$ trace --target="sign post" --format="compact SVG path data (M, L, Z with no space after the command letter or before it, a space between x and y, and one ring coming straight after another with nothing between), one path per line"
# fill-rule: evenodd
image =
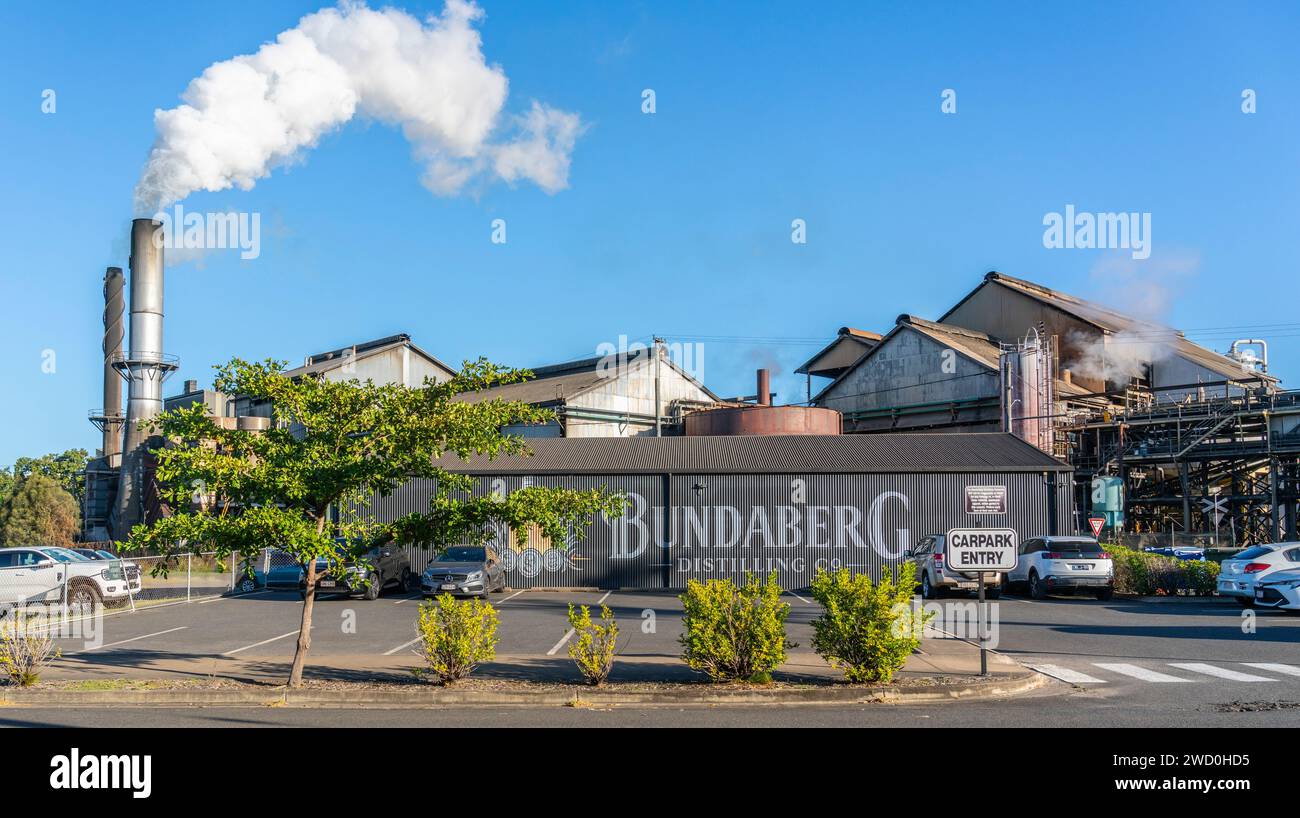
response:
M949 567L961 573L974 573L978 579L978 601L980 613L979 638L981 676L987 676L987 607L984 578L985 573L1005 573L1014 568L1018 557L1018 535L1013 529L999 528L954 528L947 532L945 544L946 557Z

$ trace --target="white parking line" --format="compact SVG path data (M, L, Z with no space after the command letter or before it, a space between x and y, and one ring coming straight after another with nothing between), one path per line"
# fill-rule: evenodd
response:
M497 604L501 604L517 597L526 592L527 589L523 589L518 591L503 599Z
M218 596L211 598L198 601L198 604L207 604L213 602L227 600L248 598L259 595L270 593L272 592L265 589L241 594L225 595Z
M546 655L551 656L555 655L573 636L576 631L571 627L558 642L548 651ZM612 591L605 594L596 604L598 606L603 604L606 600L611 595Z
M1218 667L1205 663L1170 663L1170 666L1198 673L1239 682L1270 682L1278 680Z
M232 656L246 650L268 644L291 636L295 636L299 634L301 629L297 630L253 644L245 646L223 653L222 656Z
M1277 663L1241 663L1241 664L1261 670L1269 671L1279 673L1286 675L1300 676L1300 667L1292 665Z
M1105 684L1106 680L1093 677L1083 673L1052 664L1040 664L1038 665L1027 665L1030 669L1072 684Z
M1108 670L1145 681L1161 683L1174 683L1191 682L1192 680L1161 673L1143 668L1136 665L1123 663L1093 663L1096 667Z
M791 591L787 591L788 594L794 597L804 604L812 604L812 602L798 595Z
M189 626L182 626L174 628L114 642L100 645L88 648L82 651L66 654L63 655L67 656L76 655L76 653L85 653L130 643L157 636L159 636L185 629Z
M381 654L384 656L390 656L395 654L420 642L422 637L418 637Z

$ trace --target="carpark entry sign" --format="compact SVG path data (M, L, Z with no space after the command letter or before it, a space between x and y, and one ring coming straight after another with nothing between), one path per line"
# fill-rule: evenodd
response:
M1004 573L1014 569L1018 558L1018 536L1015 530L1007 528L953 528L946 533L945 548L947 565L951 570L976 575L979 605L979 618L980 676L987 676L987 617L984 573Z
M947 532L946 539L947 564L950 569L964 573L1007 572L1014 568L1017 562L1018 536L1014 529L1000 528L954 528Z

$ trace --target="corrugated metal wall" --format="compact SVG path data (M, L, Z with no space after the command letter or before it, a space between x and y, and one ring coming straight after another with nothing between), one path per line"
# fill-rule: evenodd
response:
M807 588L818 567L844 567L878 576L883 566L901 561L903 552L924 537L960 526L1011 527L1025 537L1049 533L1052 504L1042 473L1020 474L711 475L644 476L640 475L522 477L518 475L475 478L476 492L515 491L526 485L585 489L603 487L628 494L631 506L622 519L593 519L582 538L572 537L564 544L544 542L537 531L522 539L497 535L512 588L592 586L606 588L681 588L689 578L732 577L776 570L784 588ZM377 498L372 511L383 521L426 508L431 491L429 481L412 481L389 498ZM1005 485L1008 507L1003 515L968 515L965 511L965 487ZM1056 533L1073 532L1073 502L1069 474L1056 474ZM431 556L419 549L412 549L413 570L423 570Z

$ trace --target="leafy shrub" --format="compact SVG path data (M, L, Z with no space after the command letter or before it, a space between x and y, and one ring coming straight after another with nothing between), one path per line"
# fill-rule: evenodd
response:
M1215 562L1183 560L1115 545L1107 545L1106 550L1112 557L1115 574L1115 590L1121 594L1150 595L1183 595L1208 596L1215 592L1220 566Z
M822 614L813 621L813 648L833 667L843 669L847 680L854 683L888 683L919 645L921 627L932 614L913 609L912 601L915 585L916 565L907 561L895 572L886 569L879 582L874 583L867 574L854 574L844 567L830 573L819 568L811 585L812 596L823 608Z
M60 655L48 628L27 628L13 618L21 615L10 612L9 620L0 624L0 672L10 684L24 687L34 685L39 679L40 672Z
M436 684L445 684L462 678L474 670L480 662L494 659L497 641L496 632L499 620L491 604L481 599L456 600L449 594L443 594L435 601L427 601L420 605L418 628L424 656L428 669L416 672L421 677L429 676Z
M586 605L576 608L570 603L568 609L568 621L575 634L568 650L569 655L575 662L588 684L597 686L604 683L612 670L618 634L618 626L609 608L602 604L600 624L595 624L592 620L589 609Z
M786 640L785 623L791 607L780 599L782 592L774 572L764 580L748 574L743 585L739 587L729 579L690 580L681 598L684 608L683 633L678 639L683 648L683 659L691 669L706 673L714 681L744 680L759 683L770 681L770 674L785 661L787 648L796 646Z

